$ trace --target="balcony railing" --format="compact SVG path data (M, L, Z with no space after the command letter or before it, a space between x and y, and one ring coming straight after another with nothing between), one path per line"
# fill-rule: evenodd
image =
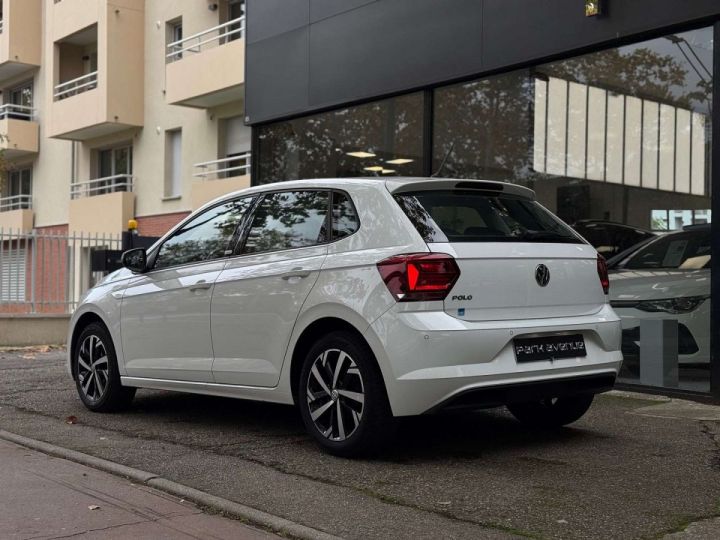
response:
M200 171L193 174L194 177L200 177L204 179L212 179L225 178L250 174L251 160L251 153L247 152L236 156L195 164L194 167Z
M133 185L133 175L121 174L89 180L89 181L78 182L71 185L71 198L76 199L86 197L90 197L105 194L119 192L128 192L132 191Z
M0 198L0 212L28 209L32 208L32 195L17 195Z
M29 121L33 120L35 109L31 107L12 104L7 104L0 106L0 121L9 118Z
M245 17L243 16L217 26L174 42L168 44L167 47L168 52L166 56L169 62L173 62L182 58L183 54L187 52L196 53L201 52L205 45L217 43L221 45L244 36L245 26Z
M93 72L60 84L56 85L54 89L54 100L61 100L93 89L97 87L98 71Z

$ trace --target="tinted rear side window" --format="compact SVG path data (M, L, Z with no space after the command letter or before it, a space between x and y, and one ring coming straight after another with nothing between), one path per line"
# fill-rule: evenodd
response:
M357 231L359 227L359 220L354 205L346 194L339 192L333 192L332 215L332 240L337 240L350 235Z
M311 246L328 241L327 221L329 191L293 191L266 194L254 212L251 226L242 253L258 253Z
M395 198L410 220L426 242L539 242L584 243L571 229L535 202L513 196L489 194L475 191L453 190L439 190L397 194Z

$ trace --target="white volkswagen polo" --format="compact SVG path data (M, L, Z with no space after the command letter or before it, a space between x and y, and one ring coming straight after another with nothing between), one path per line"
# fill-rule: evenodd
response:
M554 427L574 422L588 410L595 394L612 388L621 364L620 321L608 304L608 278L604 262L591 246L536 201L532 190L499 182L433 179L330 179L287 182L251 188L224 196L193 213L148 250L134 249L122 255L125 268L113 273L86 294L71 320L68 365L83 404L95 412L116 411L128 405L139 387L297 404L309 433L329 452L346 456L368 453L389 439L397 418L455 408L507 406L515 417L531 426Z

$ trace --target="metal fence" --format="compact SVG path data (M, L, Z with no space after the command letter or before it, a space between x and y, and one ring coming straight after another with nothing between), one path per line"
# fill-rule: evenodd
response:
M80 234L26 232L19 230L0 230L0 313L69 313L73 311L84 292L104 276L104 272L93 272L91 263L93 251L101 249L121 250L121 236Z

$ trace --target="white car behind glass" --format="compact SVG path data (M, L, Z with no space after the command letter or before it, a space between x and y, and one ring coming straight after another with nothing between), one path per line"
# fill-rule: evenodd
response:
M533 426L554 427L574 422L588 410L595 394L612 388L621 365L620 322L608 303L608 279L605 264L594 248L536 202L533 191L515 185L485 181L425 179L329 179L297 181L254 187L219 198L191 215L148 250L136 249L123 254L124 269L115 272L87 293L70 322L68 366L84 405L96 412L118 410L130 404L137 388L155 388L298 405L309 433L329 452L348 456L372 452L388 440L397 418L454 408L506 406L519 420Z

